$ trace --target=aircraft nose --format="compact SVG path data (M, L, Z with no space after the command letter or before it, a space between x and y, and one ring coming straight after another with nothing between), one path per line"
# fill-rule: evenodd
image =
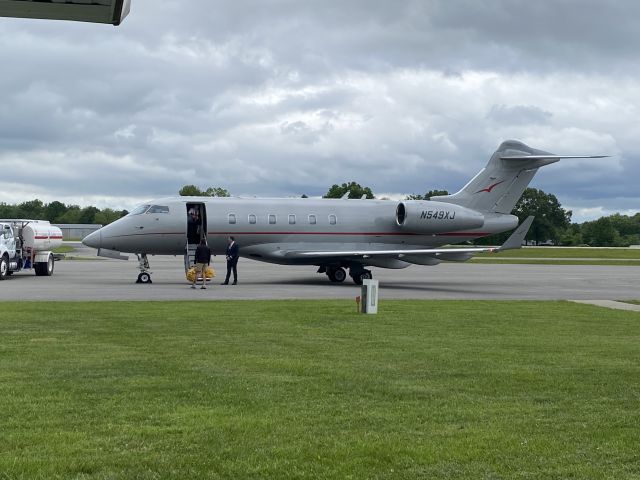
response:
M101 230L98 230L94 232L85 237L82 241L83 244L89 247L95 248L97 249L101 248L102 238L101 240L102 233L101 235Z

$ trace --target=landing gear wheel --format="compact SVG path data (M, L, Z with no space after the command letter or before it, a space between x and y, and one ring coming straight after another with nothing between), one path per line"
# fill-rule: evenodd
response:
M364 271L360 271L352 273L351 276L353 280L356 285L362 285L364 280L367 279L371 279L373 278L372 274L370 270L362 270Z
M331 282L335 283L339 283L343 282L346 278L346 273L344 269L340 268L333 268L327 270L327 274Z
M136 283L149 284L153 283L152 282L151 276L148 272L143 272L138 275L138 277Z
M152 284L151 276L151 272L149 272L149 268L150 268L147 256L146 254L137 254L139 262L139 268L140 272L137 279L136 283L147 284Z

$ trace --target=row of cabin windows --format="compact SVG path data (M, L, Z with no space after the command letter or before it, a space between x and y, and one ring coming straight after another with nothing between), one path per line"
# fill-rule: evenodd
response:
M307 216L309 225L317 225L317 217L314 213ZM271 225L275 225L277 222L277 214L268 214L268 223ZM229 224L237 224L237 215L233 213L229 213L228 218ZM248 224L257 224L257 216L254 214L248 214ZM329 225L337 225L337 217L333 214L328 215ZM291 226L296 224L296 214L288 214L288 222Z

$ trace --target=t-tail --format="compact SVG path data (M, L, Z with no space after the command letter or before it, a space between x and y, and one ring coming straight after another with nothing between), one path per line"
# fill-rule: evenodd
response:
M555 155L548 152L532 148L519 141L509 140L502 143L494 153L485 167L457 193L445 196L433 196L431 200L455 204L482 212L490 212L507 214L511 212L540 167L556 162L564 158L602 158L606 156L573 156Z

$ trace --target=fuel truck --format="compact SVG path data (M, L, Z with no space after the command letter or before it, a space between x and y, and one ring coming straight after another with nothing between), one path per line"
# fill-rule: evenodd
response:
M52 250L60 246L63 238L61 230L47 221L37 220L0 220L0 281L16 272L32 269L36 276L52 276L54 269L54 256Z

